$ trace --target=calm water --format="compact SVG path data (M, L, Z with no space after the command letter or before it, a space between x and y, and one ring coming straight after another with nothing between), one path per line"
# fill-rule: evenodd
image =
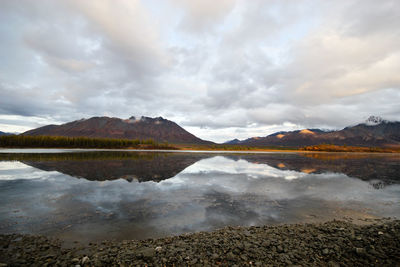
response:
M316 154L286 153L243 154L231 153L191 153L149 152L62 150L0 150L0 233L30 233L56 236L65 240L94 241L106 239L138 239L158 237L187 232L210 230L228 225L240 225L245 226L267 224L322 221L335 218L340 219L347 217L367 218L372 217L400 217L400 155L349 154L331 153Z

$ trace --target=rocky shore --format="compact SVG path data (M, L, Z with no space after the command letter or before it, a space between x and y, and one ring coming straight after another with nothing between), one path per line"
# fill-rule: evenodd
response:
M202 232L158 239L119 241L106 241L99 243L84 245L77 243L71 247L67 247L59 240L38 236L14 234L0 236L0 266L141 266L251 266L400 266L400 220L378 221L363 226L341 221L334 221L318 224L307 224L249 227L228 227L212 232Z

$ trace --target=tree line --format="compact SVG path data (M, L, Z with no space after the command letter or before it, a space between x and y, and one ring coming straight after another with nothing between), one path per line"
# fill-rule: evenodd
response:
M124 139L102 138L76 137L47 136L37 136L15 135L9 136L0 136L0 147L13 148L110 148L114 149L125 148L137 148L160 149L175 149L167 143L163 143L161 144L151 139L144 140L134 139Z

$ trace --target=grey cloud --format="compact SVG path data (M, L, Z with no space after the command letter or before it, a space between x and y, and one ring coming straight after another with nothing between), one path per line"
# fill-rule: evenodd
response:
M392 27L400 24L400 18L398 15L400 11L400 4L396 1L385 1L378 4L373 0L358 0L351 3L347 9L342 12L342 16L340 19L348 22L348 24L342 28L346 34L359 36L375 34L381 35L382 33L389 34L393 33Z
M199 32L210 31L213 27L227 16L232 10L235 6L236 0L221 0L217 1L209 0L194 0L190 1L180 0L171 0L171 2L184 10L183 17L180 23L180 27L186 31L191 32L193 31L198 33Z
M399 119L400 57L399 2L391 0L378 4L374 1L342 0L333 2L312 0L296 1L187 1L173 0L162 3L169 7L161 17L153 2L133 1L41 1L4 1L0 15L1 62L0 67L0 114L16 114L24 116L41 116L63 122L96 115L128 117L132 114L168 117L204 135L204 129L215 129L231 138L238 132L259 135L261 129L301 127L339 128L362 120L370 114L381 115L390 119Z

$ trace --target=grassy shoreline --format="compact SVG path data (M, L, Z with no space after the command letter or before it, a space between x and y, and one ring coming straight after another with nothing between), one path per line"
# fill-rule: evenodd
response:
M210 145L176 144L160 143L150 139L147 140L98 138L78 137L33 136L14 135L10 136L0 136L0 148L19 148L23 149L34 148L85 149L123 149L152 150L156 149L165 150L181 150L185 151L189 150L206 151L225 151L258 152L351 152L374 153L400 153L400 147L365 147L325 144L301 147L281 147L277 146L259 147L252 147L240 145L210 144Z
M78 147L20 147L8 147L0 146L0 149L75 149L94 150L107 150L130 151L136 151L140 152L147 151L165 151L167 150L172 152L176 151L183 152L189 152L193 151L200 152L236 152L240 153L267 152L297 153L308 153L306 154L315 153L321 154L326 153L343 153L366 154L400 154L400 150L394 150L372 151L364 150L366 151L358 150L315 150L293 149L284 149L286 148L279 149L257 148L244 150L240 149L221 149L199 148L190 148L168 147L169 148L161 147L144 146L138 147L114 148L108 148L98 147L94 148Z

